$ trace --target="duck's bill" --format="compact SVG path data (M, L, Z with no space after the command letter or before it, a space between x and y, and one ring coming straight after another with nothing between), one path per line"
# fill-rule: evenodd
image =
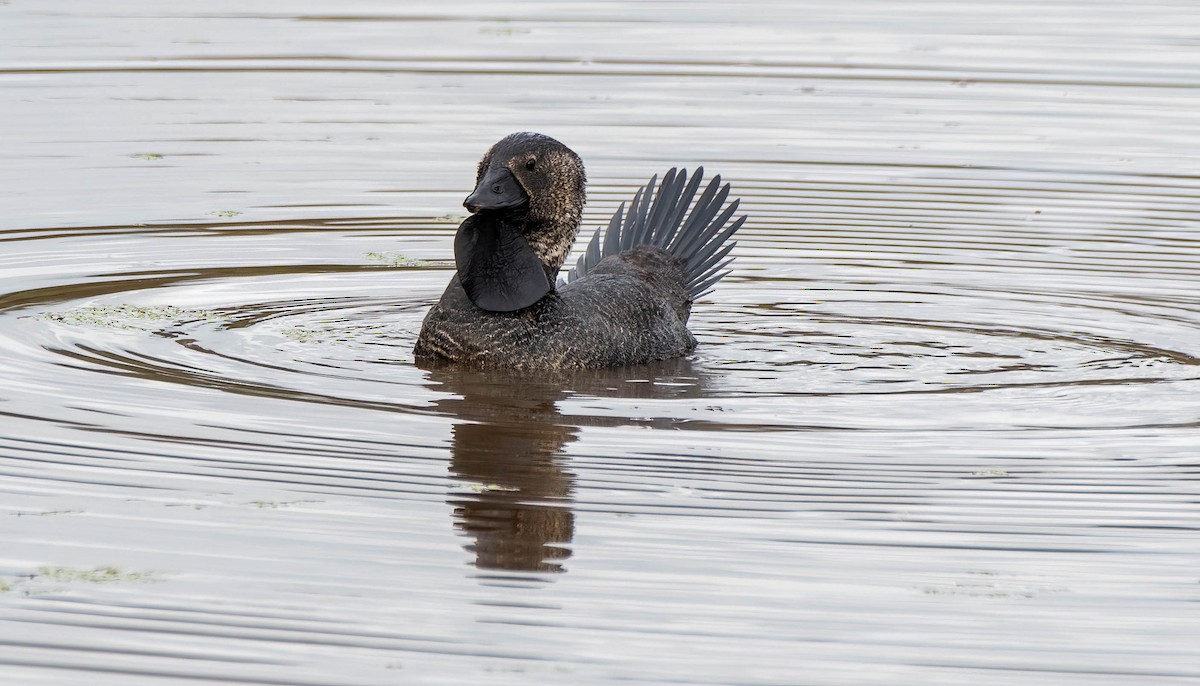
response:
M465 199L463 204L466 209L472 213L491 210L503 210L518 207L528 202L528 196L512 174L506 167L488 169L473 192Z

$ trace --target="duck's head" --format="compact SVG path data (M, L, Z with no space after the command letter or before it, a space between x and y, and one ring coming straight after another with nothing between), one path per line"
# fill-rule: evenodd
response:
M486 310L510 311L529 306L550 291L578 231L585 199L586 176L582 162L578 155L557 140L537 133L519 132L505 137L491 147L478 164L476 189L462 203L473 214L460 227L455 243L455 253L460 281L473 303Z

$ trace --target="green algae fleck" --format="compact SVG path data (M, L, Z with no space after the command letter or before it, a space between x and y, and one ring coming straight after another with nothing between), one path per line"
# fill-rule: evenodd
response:
M501 492L519 492L521 489L514 487L510 487L494 483L488 483L472 482L470 483L465 483L464 487L476 493Z
M118 305L116 306L89 306L66 311L45 313L43 317L51 321L73 326L127 330L148 330L155 324L203 320L219 320L220 316L210 310L180 308L175 306L146 306Z
M1006 470L1000 469L989 469L985 470L981 470L970 473L970 477L977 478L999 478L1008 477L1011 475Z
M382 252L370 251L363 254L370 261L379 263L393 267L423 267L427 265L425 261L409 257L397 252Z
M79 569L67 567L57 567L43 566L38 569L36 577L58 582L73 583L107 584L118 583L145 583L159 580L158 575L152 572L144 572L126 571L110 566L97 567L93 569Z
M328 332L302 328L296 328L283 329L280 333L287 338L298 343L311 343L322 342L328 339L329 335Z

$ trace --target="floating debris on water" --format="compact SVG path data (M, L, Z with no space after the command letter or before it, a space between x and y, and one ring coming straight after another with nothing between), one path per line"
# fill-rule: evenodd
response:
M972 478L999 478L1011 476L1010 473L1002 469L989 469L985 470L973 471L969 476Z
M531 30L527 28L513 27L488 27L486 26L479 29L479 33L487 35L499 35L508 36L529 34Z
M297 327L283 330L281 334L291 340L298 343L310 343L321 342L329 338L329 332L302 328Z
M318 503L323 502L319 500L305 500L277 501L258 500L248 503L260 509L276 509L285 508L296 505Z
M49 516L71 514L82 514L84 510L51 510L47 511L21 511L10 513L13 516L21 517L24 516Z
M152 572L144 572L126 571L110 566L97 567L93 569L79 569L68 567L59 567L41 566L32 578L69 583L83 583L100 584L123 583L141 583L157 581L161 580L159 574Z
M365 258L371 261L394 267L426 267L428 263L422 260L409 257L399 252L383 252L369 251L364 253Z
M162 323L178 323L202 320L218 321L223 318L212 310L182 308L174 306L149 306L118 305L114 306L88 306L62 312L49 312L40 316L45 319L66 325L75 326L127 330L151 330L159 328Z
M326 328L294 327L281 330L280 334L293 342L305 344L317 344L331 342L347 343L363 338L364 334L377 333L387 328L383 325L351 326L344 322L321 322Z
M520 488L504 486L496 483L481 483L475 482L463 484L463 488L476 493L495 492L520 492Z

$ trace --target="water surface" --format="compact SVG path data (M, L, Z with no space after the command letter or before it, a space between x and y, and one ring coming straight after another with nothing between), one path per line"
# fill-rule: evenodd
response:
M0 3L0 109L5 131L0 189L0 669L12 684L532 684L1186 684L1200 679L1200 459L1200 12L1190 2L537 3L235 2L12 2ZM536 130L561 138L587 161L591 185L583 240L652 172L702 164L731 181L748 214L733 274L694 309L695 355L660 365L536 379L418 368L410 354L422 316L451 276L451 241L480 154L513 130Z

